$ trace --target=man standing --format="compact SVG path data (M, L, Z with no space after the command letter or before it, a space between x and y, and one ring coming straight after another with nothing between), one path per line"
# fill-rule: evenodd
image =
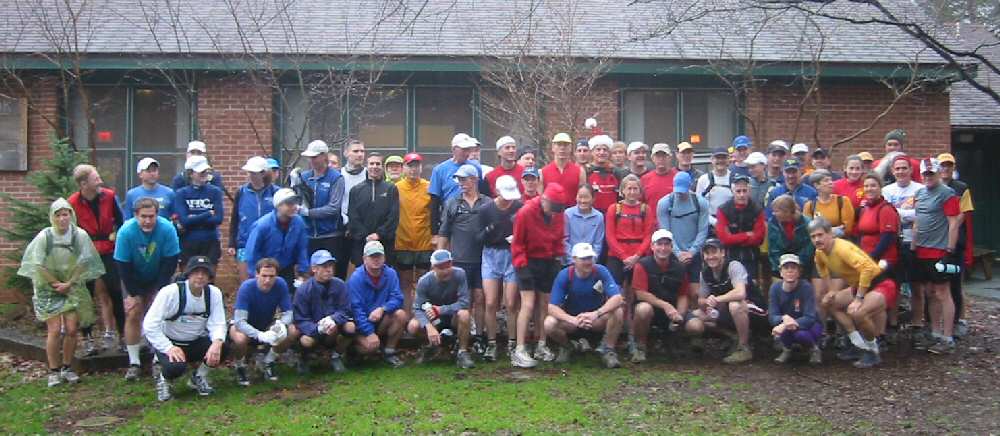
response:
M491 316L494 327L496 323L496 313L486 314L482 283L482 265L483 241L480 233L484 229L479 217L481 208L490 202L490 198L478 192L479 182L475 168L470 165L464 165L454 174L462 191L461 196L448 200L445 205L438 234L437 249L441 250L450 248L456 265L464 271L473 297L472 309L478 345L486 342L482 336L487 325L486 316Z
M801 143L797 143L792 145L791 151L792 157L799 160L801 169L804 176L810 174L812 170L809 160L809 148L807 144Z
M673 179L677 172L671 165L672 155L668 145L664 143L658 143L653 145L652 154L652 159L654 166L654 170L642 175L640 180L643 188L644 202L650 210L655 210L659 200L673 191Z
M727 202L718 209L716 228L716 234L725 247L730 259L740 261L750 274L750 280L754 279L760 255L760 246L764 241L766 234L766 225L765 216L762 208L750 201L750 181L746 176L735 175L732 180L733 198Z
M341 373L347 371L342 358L357 331L351 304L351 298L346 284L333 274L336 261L327 250L319 250L312 254L310 261L313 276L303 284L296 294L294 300L293 318L295 325L302 335L299 341L301 348L298 371L303 374L309 372L309 354L312 349L325 348L331 351L330 365L334 372Z
M833 170L830 155L828 151L822 148L817 147L812 153L812 165L815 171L822 169L831 172L832 180L835 181L840 180L844 176L839 172Z
M296 265L299 277L305 277L309 270L309 257L307 249L308 244L306 226L302 218L297 214L298 198L290 188L284 188L277 191L272 198L275 210L263 216L252 226L245 249L247 266L254 265L263 258L273 258L279 263L278 274L291 288L291 292L295 292ZM251 276L253 276L252 268L248 268Z
M104 326L103 347L108 350L118 346L118 337L115 331L122 332L125 318L120 282L113 260L116 233L123 223L123 214L116 200L114 191L103 186L103 181L94 165L81 164L74 168L73 177L79 187L78 191L69 196L68 201L73 208L77 219L76 225L87 232L104 265L105 274L98 279L87 283L88 288L99 304L101 319ZM85 339L85 354L90 355L97 353L90 326L81 329Z
M641 179L649 170L647 163L647 155L649 151L648 145L641 141L633 141L627 146L628 165L629 173L635 175Z
M497 157L500 164L486 175L486 179L489 186L491 195L496 197L496 182L499 177L506 175L513 177L517 184L518 190L523 194L524 188L521 181L524 169L517 161L517 145L515 139L509 136L504 136L497 140L496 147Z
M885 134L884 145L885 156L881 159L877 160L872 163L870 168L878 168L884 164L892 165L896 156L905 153L903 145L907 136L906 132L902 129L895 129ZM920 160L910 157L906 157L910 164L911 172L911 180L921 184L922 178L919 169ZM884 180L886 185L895 181L895 175L894 172L890 173L884 174Z
M180 248L176 231L170 221L158 215L158 204L155 199L146 197L138 200L134 203L134 218L125 222L115 238L114 258L123 286L125 318L125 343L130 365L124 378L129 381L137 380L140 374L140 344L142 329L141 323L157 291L168 284L177 268ZM223 326L223 338L225 333Z
M354 270L348 282L352 309L358 332L358 349L361 354L368 355L376 353L382 348L383 359L394 368L402 367L403 361L396 355L396 347L408 320L406 313L402 308L403 296L399 286L398 276L395 270L385 264L385 249L380 241L372 240L365 244L363 252L363 266Z
M660 200L657 206L657 217L660 228L671 232L673 250L679 261L685 266L689 279L693 281L697 279L701 271L701 248L708 236L709 230L709 207L707 201L700 196L690 193L691 177L688 172L682 171L677 173L674 179L674 192ZM697 284L691 292L698 292Z
M579 186L587 181L584 169L571 160L570 148L573 141L567 133L558 133L552 138L551 147L553 160L541 170L542 185L559 184L567 195L568 205L575 204L576 193Z
M735 329L737 336L737 345L734 351L722 360L726 363L733 364L743 363L752 360L752 352L749 345L750 330L748 300L752 292L752 286L746 270L740 262L726 259L726 250L718 239L711 239L706 241L702 249L705 266L701 273L697 304L698 309L693 313L696 318L687 325L689 332L699 334L707 327L725 331Z
M632 285L636 298L632 328L636 343L631 353L631 362L640 363L645 362L650 327L654 324L668 331L672 323L682 327L689 320L690 294L690 285L686 268L673 252L673 236L670 231L661 229L654 232L651 238L652 255L641 258L633 268Z
M399 224L396 231L395 246L395 258L393 264L399 273L401 290L404 294L404 309L411 315L410 309L414 296L416 281L428 271L430 254L433 249L431 229L431 198L428 192L429 181L421 178L422 170L422 155L415 153L409 153L404 158L404 178L395 184L399 197Z
M962 258L962 263L965 268L971 268L973 259L972 254L974 245L972 223L974 208L971 191L966 183L955 178L956 164L955 157L950 153L943 153L938 156L941 168L941 181L955 191L955 195L959 197L960 210L961 210L958 242L956 246L956 253ZM967 325L964 318L966 308L961 274L952 274L950 282L951 293L956 306L956 336L960 337L964 335Z
M337 257L337 277L344 280L351 260L352 238L350 233L349 216L350 198L349 194L354 187L367 179L366 162L366 150L364 142L355 139L348 142L344 153L346 164L339 170L344 180L343 200L340 208L343 226L345 233L341 243L337 250L330 252Z
M181 264L187 265L187 260L194 256L206 256L213 264L217 266L221 256L220 235L218 228L223 220L224 214L223 193L221 189L208 183L212 168L203 156L192 156L186 165L191 167L190 183L176 191L175 214L184 231L180 238L181 248Z
M344 203L345 189L345 180L339 172L329 168L328 163L329 146L323 141L314 139L300 155L308 159L310 169L300 173L295 169L290 176L290 184L299 196L301 203L297 213L305 220L309 238L308 252L312 253L322 249L336 253L344 236L344 231L341 207ZM346 275L346 271L337 271L338 276Z
M123 218L127 220L133 217L135 203L142 198L151 198L156 200L160 216L170 219L175 195L174 190L159 183L159 162L152 158L147 157L140 160L137 164L137 171L141 184L131 189L126 193L125 200L122 206Z
M697 179L696 193L706 199L709 205L709 222L710 226L714 226L716 222L716 215L718 208L733 198L732 189L730 185L729 155L726 149L720 147L713 150L712 155L712 170L708 173L703 175Z
M568 201L567 196L561 185L555 183L547 185L541 197L527 202L516 215L511 243L512 261L515 271L521 299L520 309L517 316L516 347L515 352L510 356L513 367L530 368L537 365L537 360L550 361L556 357L545 344L543 326L544 317L547 312L548 295L560 265L560 260L564 255L563 243L565 219L563 212ZM533 320L538 341L533 358L527 348L528 326Z
M784 168L783 172L784 180L777 185L768 196L766 210L769 214L772 201L782 195L788 194L794 199L800 211L807 201L815 201L819 193L812 187L803 183L801 179L801 162L797 159L792 158L784 160Z
M732 145L733 159L733 163L730 167L730 172L733 174L738 174L750 177L750 173L748 165L746 161L750 153L752 146L752 142L748 136L741 135L734 138Z
M883 198L894 206L899 216L902 242L900 254L901 268L897 268L899 280L904 283L910 283L912 295L911 302L911 327L918 328L924 325L925 311L925 301L929 296L924 293L924 288L915 284L917 277L916 273L920 269L914 253L910 248L913 241L913 228L916 217L916 196L919 190L925 188L923 184L912 181L911 175L910 158L903 155L897 155L890 164L895 182L883 187L881 193Z
M769 145L767 149L767 177L777 184L784 184L783 171L783 167L789 148L786 142L782 140L774 140Z
M482 279L485 307L484 323L487 336L487 344L482 357L489 361L495 361L497 354L496 340L498 329L497 315L500 299L505 298L508 316L507 328L508 342L508 354L514 351L510 339L516 336L516 324L513 319L518 304L517 295L517 288L509 241L513 234L513 225L516 214L522 206L521 196L512 177L506 176L496 180L497 197L477 208L481 229L476 236L483 243L482 258Z
M844 330L853 347L837 355L840 360L858 360L853 365L858 368L870 368L880 363L879 347L875 340L878 335L884 332L888 307L895 307L897 288L894 281L884 276L880 267L861 249L849 241L835 237L831 225L825 218L817 217L809 223L808 228L811 239L815 247L815 265L820 279L815 293L822 296L821 305L826 313L830 313ZM848 287L841 290L831 288L833 274L846 282Z
M228 256L235 256L238 263L240 280L244 281L249 277L248 270L249 266L245 264L246 260L246 245L252 225L262 216L274 210L273 201L273 195L279 188L273 182L273 175L265 158L254 156L247 160L242 169L247 172L248 182L238 188L235 195L229 227L229 241Z
M613 143L609 135L597 135L590 138L588 142L593 158L593 162L587 175L587 184L591 187L594 194L593 207L603 213L618 201L618 193L620 181L620 176L610 160L610 149Z
M750 198L753 203L762 209L765 205L766 197L775 184L767 175L767 158L763 153L757 152L752 152L746 160L749 169L750 189Z
M452 157L435 166L432 172L428 190L432 199L432 234L436 235L441 221L441 215L443 207L448 200L458 197L461 193L461 189L454 177L459 168L466 164L473 166L476 170L477 178L482 178L482 170L478 162L469 159L471 151L478 146L478 142L464 133L458 133L452 139L451 145L452 149Z
M475 366L469 350L471 339L470 293L465 271L453 265L451 253L446 250L440 249L431 254L432 270L419 279L416 294L412 309L414 316L408 323L407 330L416 337L425 336L428 342L427 346L422 347L417 363L420 364L430 360L437 352L442 344L442 330L451 328L457 330L459 346L456 355L456 365L464 370Z
M196 369L187 384L201 396L211 395L214 391L207 378L210 368L218 365L224 358L223 344L226 338L226 324L224 302L222 292L210 283L214 276L214 266L207 257L196 256L191 258L185 269L185 280L165 286L159 290L142 323L143 333L155 351L156 361L160 368L156 380L157 400L166 401L172 399L171 382L184 374L190 365Z
M939 162L934 157L920 161L920 171L924 179L925 186L916 193L916 213L913 228L913 240L910 245L916 257L916 270L914 282L928 297L930 304L929 308L931 339L934 343L926 349L933 354L950 354L955 352L955 343L953 337L955 318L955 305L951 295L948 273L944 271L945 265L961 264L961 253L956 251L959 238L959 228L961 224L961 207L959 198L952 189L941 182ZM925 344L931 341L919 341Z
M190 159L196 156L207 159L207 147L204 142L195 140L188 143L185 159ZM187 171L191 169L185 164L185 169L174 176L172 180L172 188L175 192L190 184ZM222 175L217 171L213 170L208 178L210 183L225 193L225 188L223 184Z
M558 364L568 362L570 356L569 335L582 331L604 333L603 341L597 349L606 368L619 368L620 364L615 348L621 332L624 314L622 307L623 299L619 287L606 267L595 264L597 254L589 243L582 242L575 245L572 249L573 264L560 271L553 284L544 327L546 336L559 345L559 351L555 360Z
M229 329L229 336L232 346L237 382L240 386L249 386L250 380L246 365L246 356L253 353L261 345L266 345L269 349L260 361L265 365L257 368L268 381L278 381L275 366L278 356L298 340L300 331L293 325L293 312L288 283L278 276L278 263L275 259L263 258L255 266L256 277L243 282L237 292L234 308L233 324ZM275 320L276 310L279 316Z
M392 184L396 184L402 177L404 161L403 157L397 155L393 155L386 158L384 164L386 181Z
M689 142L682 142L677 145L677 171L688 173L692 180L696 181L705 173L693 166L694 152L694 148Z
M589 145L588 139L580 138L577 143L574 152L574 159L575 163L586 171L588 170L592 160L592 154Z
M363 248L368 241L381 241L387 252L392 253L396 230L399 224L399 212L400 208L399 195L396 186L385 181L382 163L382 156L377 153L371 153L367 158L367 170L368 179L350 190L349 230L353 243L351 254L351 260L356 265L361 265Z

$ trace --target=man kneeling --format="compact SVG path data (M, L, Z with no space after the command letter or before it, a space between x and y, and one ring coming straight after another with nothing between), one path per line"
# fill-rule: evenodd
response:
M819 295L823 295L822 304L827 313L831 313L846 333L853 346L837 355L840 360L856 360L854 366L860 368L870 368L880 363L879 347L874 338L884 332L888 307L894 307L898 288L893 280L886 278L878 264L861 249L849 241L835 237L830 222L818 216L808 224L808 230L816 251L815 258L817 271L820 277ZM847 282L849 287L841 290L831 289L831 274L835 274Z
M631 359L633 363L645 362L650 327L654 324L661 328L669 330L672 325L682 326L690 320L689 303L689 281L685 265L673 254L672 233L664 228L652 233L652 256L643 257L636 263L633 271L632 286L638 301L635 306L633 321L634 336L637 342L632 351Z
M605 266L595 264L596 254L590 243L576 243L572 249L573 265L562 270L557 276L554 282L548 307L548 314L544 322L545 336L558 344L560 348L555 361L561 363L568 361L570 354L568 335L579 331L604 332L603 342L597 349L607 369L621 366L614 348L621 331L623 319L622 298L620 289Z
M345 283L334 275L336 260L327 250L317 250L311 257L310 262L313 276L297 290L294 300L294 323L302 335L299 341L302 349L298 369L299 373L309 373L308 356L311 350L323 347L331 350L331 368L338 373L347 371L341 356L349 345L357 327L351 316L350 296Z
M402 307L404 300L400 286L397 272L385 264L385 250L381 242L374 240L366 243L363 249L363 265L355 269L348 281L348 287L351 297L351 303L359 334L357 350L362 354L367 355L376 354L381 347L384 361L395 368L403 366L403 362L396 353L396 347L408 320L408 316Z
M197 368L187 384L203 397L215 392L207 380L209 368L217 366L223 359L223 345L226 338L226 324L222 291L209 283L214 274L214 266L206 256L195 256L190 259L185 269L186 280L165 286L157 294L143 321L143 333L155 350L155 356L159 366L159 373L155 378L158 401L166 401L172 398L171 382L184 374L190 366Z
M702 255L705 266L701 272L698 303L698 308L694 313L695 318L686 325L686 330L690 333L699 334L707 327L731 336L731 329L735 329L738 343L736 350L724 358L723 362L733 364L742 363L752 360L752 352L749 345L750 329L748 303L749 288L748 273L740 261L727 261L725 249L719 239L708 239L702 247Z
M262 360L263 366L257 366L266 380L277 381L275 366L278 355L288 349L299 337L298 329L292 324L293 318L292 304L287 283L278 274L279 263L274 258L262 258L255 266L255 278L244 281L237 292L235 304L233 325L229 328L229 336L234 357L237 383L242 386L250 386L250 381L246 366L246 355L256 350L261 345L267 345L268 351ZM275 321L275 310L279 311L279 318Z
M458 333L459 348L456 354L456 365L462 369L474 368L474 363L468 349L471 337L470 300L470 292L466 279L466 273L462 268L454 267L451 252L441 249L433 252L430 259L432 271L425 273L418 281L412 308L414 316L409 322L407 329L415 337L426 336L429 345L422 347L417 363L428 361L436 355L442 343L442 331L451 328L456 329Z

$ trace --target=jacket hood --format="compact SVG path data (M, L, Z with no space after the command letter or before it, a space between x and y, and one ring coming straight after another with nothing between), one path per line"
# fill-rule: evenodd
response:
M50 223L53 228L57 228L55 220L55 216L58 211L65 209L69 210L71 215L71 225L76 225L77 219L75 211L71 205L66 199L62 198L58 198L50 205L49 212L49 217Z

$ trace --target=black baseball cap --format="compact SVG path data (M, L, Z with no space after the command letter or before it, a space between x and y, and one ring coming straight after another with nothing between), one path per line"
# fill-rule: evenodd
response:
M702 251L708 248L724 249L724 247L722 243L719 239L715 238L708 238L704 243L702 247Z
M190 258L185 268L185 274L189 274L195 270L201 268L205 269L210 276L214 276L215 271L214 266L207 256L195 256Z

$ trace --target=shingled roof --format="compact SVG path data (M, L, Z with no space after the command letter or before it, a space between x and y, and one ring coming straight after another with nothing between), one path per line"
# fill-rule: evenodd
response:
M1000 105L994 99L964 82L960 82L953 85L950 96L950 107L951 125L958 127L981 127L1000 128ZM960 24L956 26L966 47L970 49L977 49L988 59L996 65L1000 65L1000 37L977 25L967 24ZM979 67L977 77L978 81L995 90L1000 90L1000 75L994 74L986 68Z
M535 53L560 51L584 58L605 56L626 60L680 60L751 59L778 62L812 62L818 52L822 62L884 64L940 63L939 59L903 32L877 24L862 25L816 17L794 10L764 10L765 0L367 0L328 1L322 0L91 0L71 14L56 0L13 0L0 9L0 49L2 53L27 55L65 51L113 55L226 55L268 52L296 55L334 55L376 53L384 55L460 58L492 54L527 46ZM878 15L875 10L858 4L843 1L809 6L828 13L863 19ZM927 18L910 0L883 0L898 16L920 21Z

